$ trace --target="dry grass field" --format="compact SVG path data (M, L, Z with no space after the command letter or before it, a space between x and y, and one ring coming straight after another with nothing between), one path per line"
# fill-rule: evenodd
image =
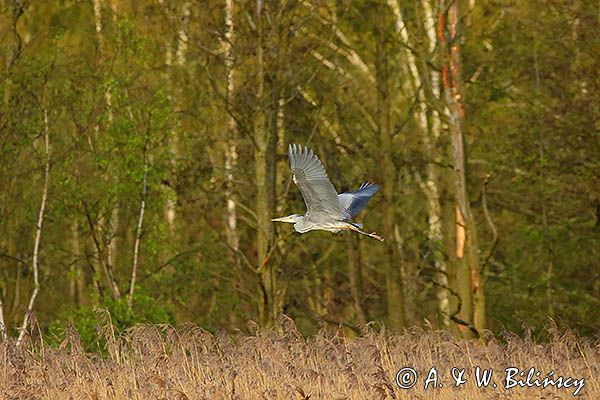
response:
M457 340L444 333L413 330L401 335L367 332L360 337L349 339L334 330L325 330L313 337L305 338L298 334L292 323L280 332L267 332L252 336L223 334L214 335L194 327L138 326L119 338L108 333L107 353L101 356L84 352L76 336L72 334L57 348L45 346L35 340L25 343L17 349L12 342L0 344L0 399L9 399L312 399L571 399L576 387L524 387L504 388L505 368L514 367L527 372L534 367L540 381L552 370L559 376L585 379L585 384L576 398L600 400L600 343L578 338L569 333L554 333L550 342L538 344L529 339L507 336L500 340L489 338L485 342ZM400 389L396 383L396 374L402 367L412 367L418 374L417 384L410 389ZM476 366L494 369L489 387L477 388L473 371ZM438 378L443 387L424 389L424 383L431 367L436 367ZM456 388L451 375L452 367L465 368L465 383Z

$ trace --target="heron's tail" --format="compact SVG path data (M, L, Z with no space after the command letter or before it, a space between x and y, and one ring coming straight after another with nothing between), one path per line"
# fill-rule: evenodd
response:
M349 222L349 223L358 228L361 229L363 228L363 224L351 222Z

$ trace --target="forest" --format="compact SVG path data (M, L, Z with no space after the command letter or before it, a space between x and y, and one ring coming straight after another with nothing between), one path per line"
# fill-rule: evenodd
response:
M51 0L2 0L0 7L0 335L10 341L42 339L58 345L76 331L86 351L102 348L100 328L108 323L117 334L140 324L171 325L193 324L210 333L266 331L292 320L300 335L313 336L323 329L339 328L347 337L360 337L365 329L401 333L414 328L447 332L456 338L476 338L512 332L545 341L549 325L597 338L600 326L600 2L593 0L317 0ZM382 188L356 220L386 238L384 243L350 232L294 232L291 225L271 222L272 217L305 212L304 201L290 175L288 144L306 145L318 155L338 193L355 190L363 182L374 182Z

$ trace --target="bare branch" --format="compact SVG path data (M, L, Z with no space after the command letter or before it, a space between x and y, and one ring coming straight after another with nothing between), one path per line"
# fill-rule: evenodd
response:
M120 291L118 286L114 278L111 265L109 263L105 262L102 256L101 247L96 232L95 224L91 216L87 203L83 200L83 207L84 205L86 219L94 245L97 254L97 258L102 268L114 298L116 299L120 298ZM90 265L93 269L93 266L90 262Z
M481 270L483 271L488 263L496 248L499 240L498 233L497 229L490 215L487 203L487 188L491 177L492 176L488 174L485 178L484 184L482 190L482 206L485 217L489 227L492 232L492 244L490 248L481 265Z

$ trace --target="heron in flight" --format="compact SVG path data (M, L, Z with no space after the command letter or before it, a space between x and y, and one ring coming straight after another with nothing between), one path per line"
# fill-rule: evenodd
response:
M368 233L361 230L363 224L353 223L352 218L362 210L379 189L378 185L370 183L364 183L354 192L343 193L338 195L327 175L322 163L314 153L306 147L290 144L289 149L289 159L294 183L298 186L306 205L307 211L305 215L293 214L285 217L275 218L271 221L293 223L295 231L303 233L313 230L323 230L336 233L345 230L351 230L383 242L383 238L374 232Z

